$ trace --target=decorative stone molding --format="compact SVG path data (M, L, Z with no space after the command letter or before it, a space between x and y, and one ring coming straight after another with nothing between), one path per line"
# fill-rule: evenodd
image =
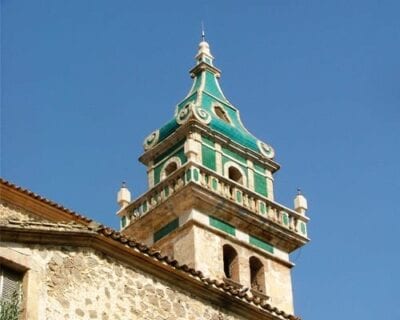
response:
M224 176L227 178L229 178L229 168L232 167L236 168L241 174L242 176L243 182L241 183L243 186L247 186L247 177L246 173L240 165L233 161L227 161L224 165Z
M175 163L178 170L182 165L182 163L180 158L176 156L174 156L167 160L163 165L162 170L161 168L160 179L161 181L165 179L167 176L166 172L166 168L172 163Z
M210 123L212 118L210 114L207 111L200 107L195 107L194 110L194 114L196 118L196 119L205 124L209 124Z
M188 104L179 111L176 117L176 120L179 125L181 125L188 121L191 116L192 116L193 112L193 104Z
M159 137L159 130L157 130L153 132L144 140L144 150L146 151L150 149L158 143Z
M44 319L44 297L43 293L45 284L43 280L44 269L34 260L34 258L27 255L24 249L16 247L16 248L0 246L0 264L3 264L24 274L22 282L22 313L20 319L27 320L37 320Z
M258 139L257 144L258 146L260 151L263 155L269 159L273 159L275 155L275 152L273 148L269 145L259 140Z

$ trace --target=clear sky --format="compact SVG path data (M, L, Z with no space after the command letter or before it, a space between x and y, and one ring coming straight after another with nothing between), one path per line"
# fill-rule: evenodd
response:
M275 176L277 200L291 207L297 186L302 188L309 201L309 232L312 242L291 256L297 267L293 270L296 312L306 320L335 320L340 319L387 320L400 319L400 211L399 207L400 179L400 0L329 0L177 1L1 0L1 176L101 222L118 228L116 197L121 181L126 180L135 197L146 190L145 168L137 160L142 151L142 141L151 132L172 118L175 106L189 90L191 82L188 72L193 65L200 36L200 23L204 20L208 40L222 74L221 84L226 96L241 112L243 122L256 136L274 146L277 160L283 167Z

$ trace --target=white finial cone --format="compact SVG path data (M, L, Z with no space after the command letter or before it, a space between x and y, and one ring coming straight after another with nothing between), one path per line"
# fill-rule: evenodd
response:
M304 215L305 213L308 209L308 205L307 200L299 191L294 200L294 209L299 213Z
M126 207L131 201L131 194L127 187L126 187L125 183L123 183L117 195L117 202L120 206L122 208Z

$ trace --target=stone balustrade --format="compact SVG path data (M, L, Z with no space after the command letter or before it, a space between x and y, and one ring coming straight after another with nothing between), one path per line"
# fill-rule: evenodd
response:
M195 183L245 208L254 213L265 217L271 221L291 230L296 233L307 238L307 227L308 217L269 199L253 191L234 181L216 174L215 172L193 162L188 162L154 187L129 205L120 215L127 219L123 225L123 227L129 224L129 221L145 214L152 209L163 202L173 194L189 183Z

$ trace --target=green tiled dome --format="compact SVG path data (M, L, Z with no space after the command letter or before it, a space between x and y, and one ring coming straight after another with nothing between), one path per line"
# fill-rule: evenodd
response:
M217 68L213 66L213 57L210 52L208 42L202 41L199 45L199 51L196 57L196 65L190 72L194 79L192 87L187 96L177 105L174 118L145 140L145 149L149 149L169 136L183 123L185 118L191 112L188 107L189 106L207 118L206 124L213 130L225 136L234 142L244 147L261 154L268 158L273 158L274 152L270 146L260 141L246 130L241 121L239 112L225 97L220 87L218 80L220 76L220 72Z

